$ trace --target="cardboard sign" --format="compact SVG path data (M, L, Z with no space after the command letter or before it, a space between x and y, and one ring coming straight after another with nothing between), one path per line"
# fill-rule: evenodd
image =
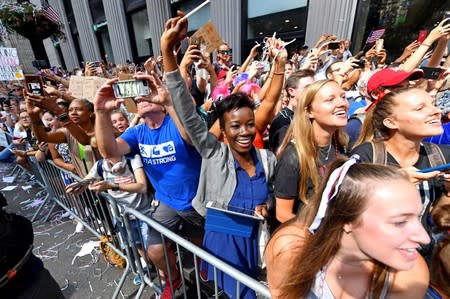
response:
M74 97L79 98L84 98L88 100L92 102L96 92L100 86L104 84L108 79L94 76L71 76L69 86L69 90Z
M206 52L211 53L224 43L220 35L215 26L210 19L207 23L202 26L190 37L191 40L191 44L201 45L202 44L206 46Z
M8 48L0 47L0 80L2 81L23 80L24 78L22 70L19 67L19 60L16 48Z

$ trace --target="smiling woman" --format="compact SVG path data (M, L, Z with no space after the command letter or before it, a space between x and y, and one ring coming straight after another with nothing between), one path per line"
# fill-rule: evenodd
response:
M216 137L210 133L199 116L195 111L191 95L180 73L172 50L174 45L184 37L183 30L187 30L187 22L185 18L169 20L161 40L166 80L167 85L173 101L173 106L193 145L202 157L201 169L197 192L191 204L199 214L206 217L205 233L203 243L205 250L217 256L251 277L256 278L258 272L258 224L256 213L261 218L267 215L266 203L270 194L269 186L273 176L276 159L270 151L257 149L252 144L256 134L254 107L250 98L242 93L233 94L223 99L217 107L220 129L227 139L228 144L218 141ZM202 278L210 280L216 280L218 284L231 299L238 293L240 298L251 299L257 298L255 292L242 284L236 291L236 280L204 262L202 266ZM256 219L248 223L247 234L237 233L226 226L225 227L209 222L215 213L206 208L212 205L223 210L230 210L239 217Z
M393 296L397 298L423 298L428 285L428 270L426 264L417 252L417 248L430 240L419 220L422 207L419 194L414 185L409 182L407 175L389 167L366 163L359 163L356 156L347 161L339 159L330 166L330 172L324 180L310 204L305 207L296 218L282 226L271 238L265 252L269 288L274 299L303 298L311 299L326 298L387 298Z
M442 134L441 117L441 110L435 106L435 100L425 91L415 88L404 88L390 92L380 99L369 111L364 122L360 137L358 141L359 145L353 149L353 153L360 155L362 161L392 165L403 169L408 172L411 181L417 184L421 192L422 202L425 207L422 223L431 235L431 226L427 220L431 207L439 201L441 197L445 197L449 189L444 180L438 179L439 171L427 173L418 173L417 170L428 168L437 164L444 164L450 162L450 147L443 145L435 145L421 141L426 137ZM426 257L431 253L433 247L432 244L421 249L421 253Z
M347 135L341 131L347 123L348 102L345 97L345 92L336 82L329 80L321 80L310 85L304 89L298 103L296 112L279 151L279 161L276 168L275 177L276 215L279 222L284 222L294 217L296 213L318 187L320 177L324 175L328 164L341 154L345 154L348 141Z

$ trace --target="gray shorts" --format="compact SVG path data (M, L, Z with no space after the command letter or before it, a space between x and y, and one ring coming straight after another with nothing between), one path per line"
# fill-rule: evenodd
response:
M204 218L195 211L194 209L185 211L178 211L161 202L159 204L153 212L150 217L168 229L186 238L198 238L203 236L204 230ZM148 238L148 244L151 245L162 244L162 240L161 233L150 227ZM169 239L165 240L169 242Z

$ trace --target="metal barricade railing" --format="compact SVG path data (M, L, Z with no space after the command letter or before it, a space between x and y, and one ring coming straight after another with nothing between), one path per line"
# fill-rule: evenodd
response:
M50 199L67 211L73 217L93 234L100 239L101 235L106 235L112 238L106 244L122 258L128 260L112 298L117 298L124 284L126 278L130 272L130 264L127 257L118 246L119 242L123 241L121 235L116 233L113 226L111 211L118 211L116 200L107 199L101 194L97 194L89 190L87 190L77 195L72 194L65 192L66 184L70 182L64 180L63 176L71 178L74 181L80 181L81 178L55 165L52 161L38 162L34 161L34 165L40 176L43 180ZM48 219L51 212L44 219ZM38 215L39 211L37 211L34 218Z
M270 293L265 283L259 281L243 273L211 254L163 226L154 220L139 212L130 208L125 208L123 214L123 220L127 230L128 245L132 248L135 255L136 252L132 235L130 225L130 216L140 220L146 223L153 229L157 231L161 234L164 247L168 238L175 246L175 251L177 256L178 270L185 275L181 275L183 283L183 291L184 299L193 297L188 297L186 287L186 279L195 286L196 298L202 298L202 286L206 285L200 281L200 275L198 267L197 258L205 261L214 267L214 274L213 289L215 298L219 298L219 288L217 282L217 269L233 278L237 281L235 292L235 298L240 298L240 285L242 284L254 290L259 298L271 298ZM136 262L137 272L141 275L145 275L145 283L151 286L156 292L160 292L161 288L151 280L150 271L144 272L140 264ZM186 275L187 270L184 264L187 261L181 256L186 256L186 252L192 254L193 266L194 275ZM167 247L165 253L166 265L168 262ZM172 273L168 273L168 280L173 276Z
M161 234L165 246L167 238L172 242L178 261L177 261L183 283L182 291L185 298L202 298L201 294L206 288L214 293L215 298L221 298L217 278L217 269L237 280L235 299L240 297L240 284L244 285L254 290L258 294L258 298L270 298L270 292L265 284L243 273L163 226L149 217L133 209L123 206L120 213L116 200L107 193L97 194L88 190L76 195L65 192L65 188L68 183L67 176L76 181L82 180L79 177L57 166L51 161L41 162L33 161L33 170L38 173L47 192L48 199L52 200L68 212L80 223L92 233L99 238L103 235L111 236L114 241L107 243L119 256L126 259L127 263L112 298L117 298L124 284L126 277L132 272L141 276L142 282L134 298L140 298L146 286L150 286L156 293L160 294L163 288L163 283L158 270L151 263L145 254L141 257L138 251L133 235L129 218L139 219ZM202 259L214 267L214 281L207 285L200 280L199 270L197 259ZM120 221L122 225L118 225L114 228L112 222L112 215L121 215ZM194 288L188 291L196 295L187 296L186 281ZM164 254L167 263L167 248L164 247ZM169 270L167 279L171 280L172 274ZM45 219L45 221L50 217L51 209ZM33 218L37 218L38 210ZM115 241L120 241L121 246ZM143 237L139 235L141 242ZM144 259L144 265L140 261Z

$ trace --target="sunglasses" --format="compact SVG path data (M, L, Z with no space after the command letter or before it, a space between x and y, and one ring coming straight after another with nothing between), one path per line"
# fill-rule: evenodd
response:
M219 55L220 54L227 55L232 55L232 49L228 49L230 50L218 50Z

